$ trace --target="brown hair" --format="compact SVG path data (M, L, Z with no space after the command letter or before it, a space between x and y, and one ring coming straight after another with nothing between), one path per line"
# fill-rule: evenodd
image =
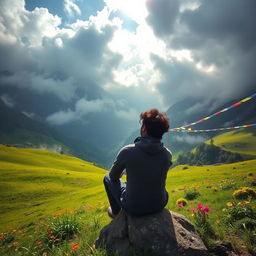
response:
M169 127L169 119L167 115L158 111L157 109L151 109L149 110L141 113L140 116L140 120L142 120L142 125L145 125L148 135L156 138L161 139L164 133L168 131Z

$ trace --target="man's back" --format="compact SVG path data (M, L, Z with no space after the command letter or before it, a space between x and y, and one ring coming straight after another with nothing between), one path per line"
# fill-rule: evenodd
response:
M161 141L163 134L169 131L169 119L167 115L158 111L157 109L151 109L141 113L140 118L141 125L140 132L141 137L137 138L134 144L122 148L118 154L109 174L106 174L103 180L106 191L110 204L108 211L109 217L114 218L120 212L122 208L132 215L144 215L158 212L164 208L168 201L168 194L165 188L165 183L168 170L172 163L172 155L170 151L164 147ZM127 184L120 179L124 170L126 170L127 176Z
M126 169L127 179L126 191L123 193L121 201L123 208L129 213L135 215L143 215L159 211L165 206L168 200L168 195L165 189L165 181L168 170L171 164L172 156L170 151L164 147L160 140L148 136L146 137L141 137L136 139L134 144L126 146L120 151L116 161L112 167L110 173L110 177L114 180L119 178L123 169Z

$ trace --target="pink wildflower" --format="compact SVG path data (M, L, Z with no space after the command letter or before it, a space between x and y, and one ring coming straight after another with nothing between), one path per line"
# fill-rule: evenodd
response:
M204 210L205 212L209 212L211 209L210 207L206 206L205 206Z
M198 203L197 209L200 209L204 207L204 205L200 203L199 205Z
M195 212L196 210L196 208L191 208L190 210L191 212Z
M212 209L210 207L206 206L204 206L206 207L202 209L201 207L200 212L202 213L206 213L210 211Z
M177 205L179 206L178 207L182 208L183 206L183 204L181 203Z

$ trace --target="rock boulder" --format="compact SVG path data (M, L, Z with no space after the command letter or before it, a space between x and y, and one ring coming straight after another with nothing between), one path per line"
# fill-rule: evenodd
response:
M141 217L131 217L122 210L119 214L111 223L102 229L98 238L95 243L95 248L104 248L110 251L117 251L120 256L124 256L128 255L129 248L135 248L144 252L149 252L150 255L159 256L201 256L208 255L208 252L198 233L192 223L183 216L165 209L159 213Z

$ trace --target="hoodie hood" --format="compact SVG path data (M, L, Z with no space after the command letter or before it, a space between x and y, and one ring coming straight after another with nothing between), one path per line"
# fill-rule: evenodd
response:
M154 155L164 150L164 148L163 144L160 139L153 138L153 137L146 136L144 137L139 137L134 140L135 146L139 147L141 150L150 155Z

